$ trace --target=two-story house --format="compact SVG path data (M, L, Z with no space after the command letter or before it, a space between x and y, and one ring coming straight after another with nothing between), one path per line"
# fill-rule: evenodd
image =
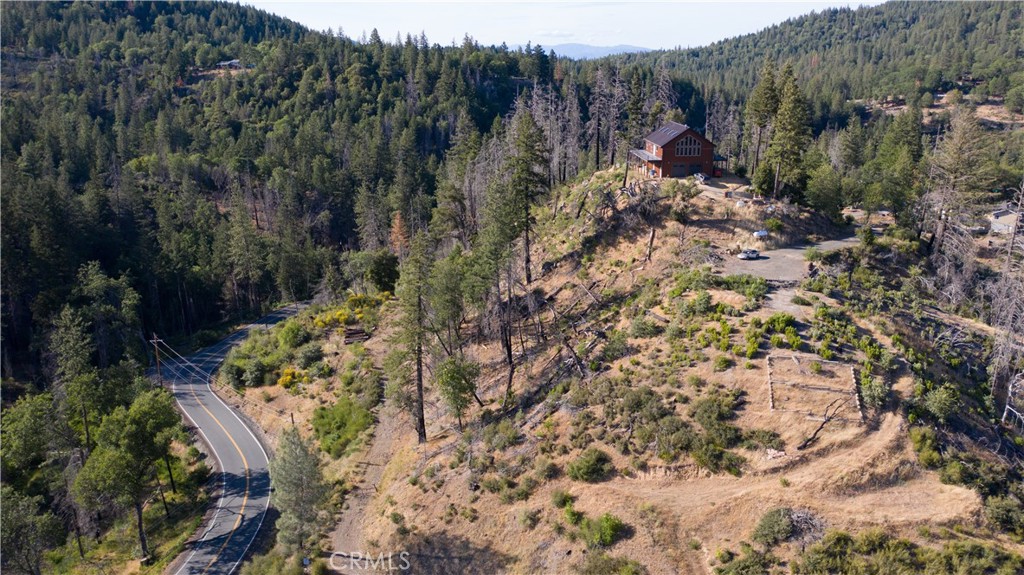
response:
M636 169L641 171L648 177L668 177L679 178L701 173L713 175L715 161L714 144L689 126L670 121L645 137L644 149L630 149L629 164Z

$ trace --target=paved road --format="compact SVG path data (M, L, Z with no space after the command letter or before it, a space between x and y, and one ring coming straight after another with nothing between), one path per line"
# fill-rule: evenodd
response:
M179 558L169 572L176 575L199 574L229 574L236 571L258 533L269 507L270 483L268 455L252 431L234 411L214 393L209 384L209 377L224 360L229 350L243 341L252 329L260 329L292 316L301 308L294 305L277 311L237 331L225 339L188 357L187 362L178 358L165 358L162 368L165 383L169 384L180 410L202 436L221 474L220 495L212 514L184 552L184 562Z

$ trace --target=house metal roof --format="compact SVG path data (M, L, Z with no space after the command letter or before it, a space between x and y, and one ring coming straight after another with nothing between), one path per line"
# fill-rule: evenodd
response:
M630 154L631 154L645 161L656 162L661 160L661 159L647 151L642 149L630 149Z
M664 146L672 140L684 132L691 129L688 125L682 124L675 122L669 121L647 136L645 139L659 146Z

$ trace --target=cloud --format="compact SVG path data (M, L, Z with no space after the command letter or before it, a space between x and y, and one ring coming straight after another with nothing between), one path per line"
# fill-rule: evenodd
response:
M536 36L541 38L562 39L570 39L576 37L576 34L572 32L559 30L543 30L536 32Z

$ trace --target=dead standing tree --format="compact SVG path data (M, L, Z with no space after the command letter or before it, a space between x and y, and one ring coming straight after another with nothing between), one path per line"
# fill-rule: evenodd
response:
M930 260L938 282L937 288L950 305L958 305L966 301L976 286L976 247L969 230L987 198L987 190L992 179L989 168L987 139L973 112L967 108L957 108L953 113L949 129L937 145L929 165L929 188L921 200L925 216L925 228L931 232L930 249Z
M657 226L659 205L661 198L659 186L645 181L641 186L636 198L630 205L623 215L624 222L629 228L641 224L649 227L649 234L645 261L649 262L651 260Z
M590 120L587 125L587 133L594 149L596 170L600 170L604 164L613 164L616 150L616 134L621 128L621 118L625 92L618 68L602 68L597 71L589 104Z
M989 322L997 330L988 366L992 383L992 395L998 400L1005 388L1005 405L1002 421L1006 422L1010 413L1016 414L1016 423L1024 428L1024 420L1019 413L1024 407L1019 404L1024 397L1024 370L1021 366L1024 361L1024 234L1020 233L1021 223L1018 219L1010 236L1000 276L987 286L991 309ZM1024 180L1015 195L1018 215L1024 205Z

